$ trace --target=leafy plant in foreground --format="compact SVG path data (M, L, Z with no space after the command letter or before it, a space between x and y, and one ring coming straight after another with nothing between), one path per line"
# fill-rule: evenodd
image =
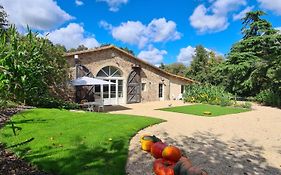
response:
M60 48L55 46L49 40L36 36L38 35L30 30L25 36L21 35L17 32L15 27L12 26L6 30L2 30L0 34L0 98L6 100L14 101L14 102L37 106L38 104L38 99L41 100L49 98L57 99L62 98L65 93L67 78L67 68L66 61L63 56L63 52Z

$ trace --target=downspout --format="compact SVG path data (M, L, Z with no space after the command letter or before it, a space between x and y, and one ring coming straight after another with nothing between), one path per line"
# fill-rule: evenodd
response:
M79 78L78 77L78 66L79 56L78 55L74 55L74 59L75 69L75 79ZM77 88L75 85L75 102L78 103L78 99Z

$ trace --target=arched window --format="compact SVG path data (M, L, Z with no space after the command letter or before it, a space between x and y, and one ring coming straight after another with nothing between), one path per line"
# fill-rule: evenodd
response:
M98 72L96 77L110 82L114 84L107 85L103 85L103 89L102 91L101 86L95 86L95 94L103 97L105 106L106 105L113 105L121 103L125 102L124 101L123 96L123 81L122 72L119 68L112 66L108 66L104 67Z
M122 73L121 72L118 68L111 66L107 66L103 68L98 72L97 77L107 78L108 76L108 78L111 77L122 77Z

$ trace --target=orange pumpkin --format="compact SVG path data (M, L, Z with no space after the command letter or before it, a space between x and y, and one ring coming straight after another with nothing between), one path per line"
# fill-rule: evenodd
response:
M156 159L154 162L153 166L153 170L156 175L174 175L174 169L173 171L175 164L174 162L163 159Z
M182 154L181 153L180 149L174 146L169 146L165 147L165 148L162 153L162 157L168 160L176 162L180 159Z

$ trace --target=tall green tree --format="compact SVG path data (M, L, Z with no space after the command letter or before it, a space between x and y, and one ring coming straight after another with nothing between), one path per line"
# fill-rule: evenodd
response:
M222 84L224 84L230 92L245 96L254 96L263 90L270 89L276 93L281 94L281 78L280 74L281 64L281 36L272 26L269 22L261 18L265 13L261 11L248 12L245 18L244 17L242 32L244 36L242 40L233 45L225 63L220 70L221 73L224 77Z
M209 54L207 50L201 45L197 45L195 51L195 55L194 55L188 71L187 72L186 76L194 79L200 82L202 82L206 81L207 73L206 67L208 66Z
M160 66L160 68L166 71L176 75L185 76L187 71L187 67L182 63L175 63L164 65L163 62Z
M261 16L267 15L266 14L265 12L258 10L260 11L255 11L247 13L245 17L241 20L243 20L243 25L242 29L243 39L247 39L253 37L264 35L268 35L276 33L277 32L273 29L271 23L266 20L261 18Z

